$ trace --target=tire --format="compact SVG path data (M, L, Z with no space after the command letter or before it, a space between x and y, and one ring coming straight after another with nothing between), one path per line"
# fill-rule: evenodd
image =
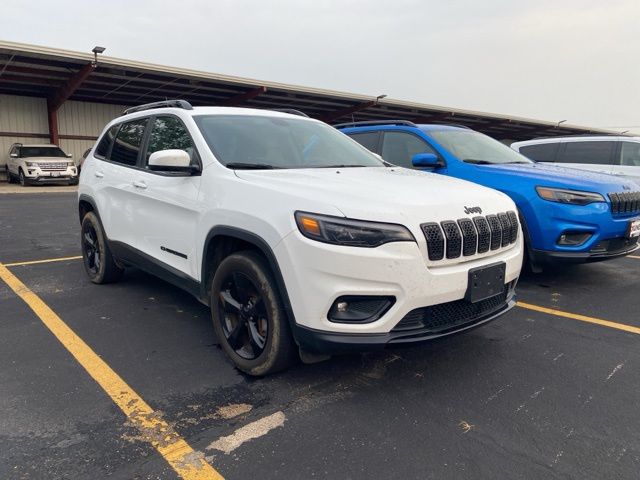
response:
M15 183L14 177L13 176L9 170L8 165L6 167L7 183L11 184Z
M89 212L83 217L81 229L81 245L84 268L91 282L98 284L112 283L118 281L122 276L124 270L116 264L111 253L101 224L97 216L93 212Z
M18 176L18 180L21 186L26 186L28 183L25 176L23 171L21 167L19 170Z
M238 369L247 374L254 376L262 376L284 370L292 364L297 357L297 351L277 287L272 274L265 259L255 251L244 251L230 255L221 262L214 275L210 293L210 301L213 326L222 347Z

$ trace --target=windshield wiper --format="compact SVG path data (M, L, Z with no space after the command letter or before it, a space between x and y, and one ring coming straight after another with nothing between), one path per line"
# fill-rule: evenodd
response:
M463 159L463 162L468 163L480 165L491 165L495 163L484 160L474 159L468 158L470 159Z
M245 170L254 169L273 169L280 168L273 165L260 163L248 163L236 162L232 162L225 165L227 168L234 169L247 169Z

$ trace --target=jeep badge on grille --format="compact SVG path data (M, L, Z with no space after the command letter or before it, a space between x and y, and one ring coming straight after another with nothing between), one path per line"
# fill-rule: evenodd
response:
M465 214L474 214L472 213L480 214L482 213L482 209L479 207L478 206L470 207L465 206L464 209Z

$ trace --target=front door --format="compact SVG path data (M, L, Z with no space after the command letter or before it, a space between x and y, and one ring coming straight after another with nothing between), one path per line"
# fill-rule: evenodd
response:
M198 264L200 259L196 251L196 228L198 216L202 210L198 201L198 196L201 177L198 172L190 174L150 169L148 163L149 157L156 151L172 149L181 149L190 154L193 165L200 165L200 159L187 129L178 117L170 115L160 115L151 118L150 130L140 169L136 172L134 186L136 193L135 207L133 212L138 238L137 248L151 257L197 280Z

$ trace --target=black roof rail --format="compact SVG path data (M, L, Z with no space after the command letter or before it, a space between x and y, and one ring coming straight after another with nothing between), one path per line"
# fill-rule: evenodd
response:
M401 125L414 127L418 126L416 124L410 121L404 120L376 120L372 121L365 121L349 122L337 124L333 125L334 128L340 128L360 126L371 126L394 125Z
M463 124L451 123L432 123L428 125L437 125L455 127L459 128L470 129L471 131L472 128L468 126Z
M125 109L122 114L123 115L158 108L165 108L169 107L180 108L187 110L193 110L193 106L188 102L184 100L165 100L141 105Z
M294 109L290 108L270 108L269 110L285 113L301 116L309 118L309 115L299 110Z

